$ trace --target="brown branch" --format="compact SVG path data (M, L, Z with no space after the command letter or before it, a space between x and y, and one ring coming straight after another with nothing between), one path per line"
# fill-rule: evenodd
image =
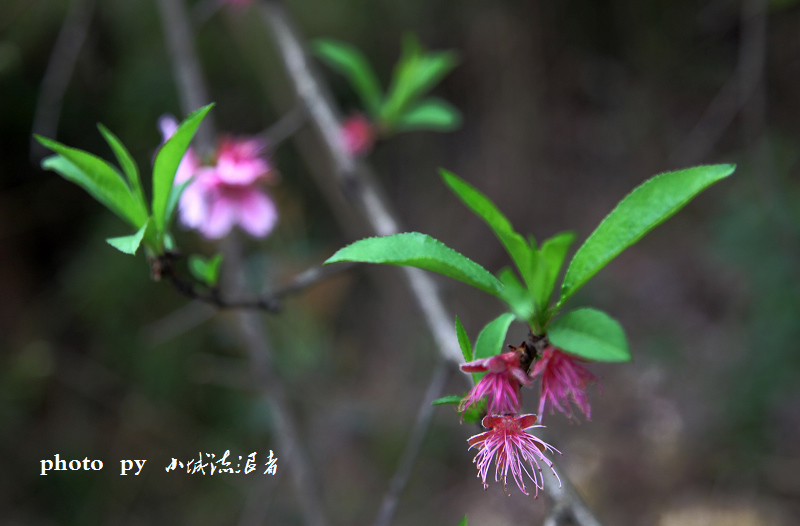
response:
M56 137L64 95L71 79L77 59L85 41L97 0L73 0L57 38L41 84L32 126L32 133L52 138ZM46 149L32 137L30 144L30 155L32 160L37 160L45 155Z

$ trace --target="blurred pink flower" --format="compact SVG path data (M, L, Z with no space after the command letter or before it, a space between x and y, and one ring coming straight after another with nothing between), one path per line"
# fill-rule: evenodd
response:
M217 153L215 166L201 166L195 153L190 149L182 161L175 179L176 185L193 178L184 191L179 202L179 214L182 225L197 230L208 239L219 239L227 235L234 226L238 226L254 237L264 237L272 231L278 219L277 210L272 200L259 186L263 182L270 182L274 177L270 164L260 155L266 144L257 139L236 139L227 137L222 140ZM160 124L166 139L175 131L177 124L162 117Z
M524 430L534 427L545 427L536 424L537 416L529 414L518 416L487 416L482 420L483 427L489 430L468 439L469 449L478 446L479 450L473 461L478 469L478 475L483 481L484 489L488 488L487 479L489 469L493 459L495 459L495 481L502 481L503 491L507 493L507 477L509 470L522 493L528 495L524 481L523 472L535 484L535 496L538 496L538 490L543 488L544 482L539 461L548 466L553 472L560 483L560 479L554 469L552 461L545 457L544 452L561 452Z
M473 388L462 401L459 408L461 412L484 397L488 397L487 411L489 415L497 414L518 413L520 405L519 388L520 384L531 385L531 381L521 366L521 358L524 351L524 346L512 347L513 351L500 354L489 358L472 361L461 366L462 371L469 373L487 372L487 373Z
M372 124L363 114L355 114L346 119L341 127L345 148L350 156L360 156L366 154L372 149L375 139L375 132Z
M573 418L573 414L570 399L574 402L587 418L591 420L591 409L586 391L586 387L591 383L597 381L597 377L580 364L576 358L552 346L545 348L541 356L534 364L531 377L541 376L541 392L538 412L543 416L545 410L548 405L552 414L554 407L569 418Z

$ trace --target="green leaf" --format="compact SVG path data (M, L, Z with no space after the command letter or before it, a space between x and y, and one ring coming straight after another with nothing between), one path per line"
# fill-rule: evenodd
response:
M458 342L466 363L473 361L473 352L470 340L462 324L456 315L455 325Z
M454 107L446 101L436 98L431 97L421 101L400 115L396 127L396 131L429 130L445 132L454 130L460 127L462 119L460 112Z
M442 274L461 281L496 296L500 294L503 285L490 273L478 264L433 238L422 233L401 233L388 236L362 239L341 249L328 259L325 264L346 261L412 266Z
M193 177L179 184L173 184L169 197L165 214L164 225L165 230L168 230L172 221L173 216L182 195L185 190L194 179Z
M465 410L461 414L461 420L465 423L479 423L486 414L487 412L487 398L485 397L476 403L472 404Z
M565 314L554 321L547 330L548 340L555 346L569 353L588 360L604 362L624 362L632 360L624 330L618 322L603 312L595 309L587 308L581 308Z
M491 357L501 353L503 349L503 345L505 341L507 332L510 325L517 317L512 313L504 313L486 325L479 335L475 345L475 360Z
M545 312L550 302L555 285L568 251L576 236L574 232L568 231L558 234L544 241L535 260L533 277L531 288L536 297L539 312Z
M433 401L432 405L436 406L441 405L458 405L462 401L463 397L455 395L451 395L449 396L445 396Z
M119 217L138 229L147 221L148 216L145 207L135 199L130 189L117 171L109 164L100 158L81 150L68 147L60 143L37 135L36 139L46 147L59 154L42 160L42 168L57 172L66 179L82 187L96 199Z
M145 232L149 224L149 220L133 235L110 238L106 239L107 243L124 253L134 255L137 251L145 234Z
M464 516L459 523L459 525L457 526L468 526L468 518L466 514Z
M530 292L522 285L513 271L509 268L503 268L497 276L503 284L503 289L500 297L510 306L512 310L520 319L531 320L536 312L533 299Z
M416 38L412 35L408 35L404 38L402 54L394 70L389 91L380 113L381 119L391 127L394 127L400 115L404 113L405 109L428 91L435 85L457 65L458 61L457 53L451 51L437 52L423 52Z
M217 254L208 260L198 255L192 254L188 260L188 266L190 271L194 277L209 287L215 287L218 281L220 268L223 258L223 254Z
M127 149L115 135L103 125L98 122L98 128L100 132L113 151L122 169L128 180L129 185L142 207L147 211L147 205L143 190L141 185L138 167Z
M153 217L157 231L165 232L167 207L172 190L175 174L180 163L197 129L205 116L215 104L212 103L191 113L179 126L173 136L168 139L159 150L156 156L153 169L153 194L152 209Z
M373 118L377 116L382 97L382 90L375 74L365 56L355 46L331 39L318 39L312 42L312 51L331 68L346 77L361 99L366 109Z
M531 265L531 250L523 237L515 232L511 224L508 220L486 196L469 184L454 174L441 168L440 173L445 182L461 200L489 226L504 246L523 276L527 281L530 274L529 270Z
M635 189L618 204L577 251L570 264L563 283L559 305L567 300L593 276L626 248L634 244L648 232L673 215L701 191L717 181L730 175L735 169L735 164L702 166L660 174L650 179Z

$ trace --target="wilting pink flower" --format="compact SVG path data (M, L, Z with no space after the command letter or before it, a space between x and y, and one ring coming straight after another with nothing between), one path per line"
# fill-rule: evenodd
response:
M260 155L266 144L256 139L244 139L224 138L221 143L216 156L216 164L212 166L201 166L195 153L190 149L182 161L175 179L176 185L193 178L184 191L179 202L179 211L181 223L200 232L209 239L219 239L228 234L233 227L237 225L254 237L263 237L270 233L276 224L278 216L276 208L269 196L260 187L260 183L273 180L273 172L268 162ZM162 118L161 127L166 139L176 130L177 124Z
M554 407L569 418L573 417L570 399L574 402L587 418L591 420L591 409L586 391L586 387L597 380L597 377L580 364L576 358L552 346L545 348L540 358L535 363L530 377L541 375L541 390L539 408L539 412L543 417L546 406L549 406L551 414Z
M463 412L471 405L478 402L484 397L488 397L487 414L500 414L515 413L519 411L520 404L519 389L520 384L531 385L531 381L521 367L521 359L524 347L513 348L513 351L500 354L489 358L472 361L461 366L462 371L469 373L487 372L487 373L467 395L461 403L459 410Z
M375 132L372 124L363 114L355 114L345 120L341 127L341 132L343 137L345 149L352 156L358 156L366 154L372 149L375 138Z
M473 461L478 469L478 476L483 480L484 490L488 487L487 480L488 472L493 459L495 459L495 481L502 479L503 491L507 493L507 476L510 469L515 482L523 493L528 495L524 481L523 472L535 484L535 496L538 496L538 490L543 488L543 478L539 461L548 466L553 472L560 483L560 479L554 469L552 461L545 457L544 452L560 452L540 439L525 431L530 428L545 426L535 425L538 416L530 414L518 416L485 416L482 422L483 426L489 430L467 439L471 449L478 446L479 450Z

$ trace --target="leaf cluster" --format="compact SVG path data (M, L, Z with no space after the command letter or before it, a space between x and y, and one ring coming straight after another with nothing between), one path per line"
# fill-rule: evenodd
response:
M451 131L459 127L462 119L459 111L445 100L425 95L458 64L458 57L454 51L424 51L415 35L406 35L403 41L401 56L395 66L388 90L384 92L373 69L362 52L354 46L334 39L317 39L312 44L312 50L323 62L346 78L360 98L365 110L382 135L387 136L400 132L418 130Z
M556 347L587 360L610 362L630 361L631 357L626 337L620 324L605 312L591 308L579 308L558 316L562 307L585 283L623 251L674 214L705 188L733 173L735 165L708 165L664 173L647 180L622 199L578 249L568 265L557 299L553 302L554 288L576 234L564 231L538 245L533 237L526 238L515 231L507 218L485 195L452 173L442 169L441 175L446 185L477 215L487 224L507 251L516 269L504 268L496 276L472 260L427 235L414 232L363 239L337 251L325 264L345 261L408 265L437 272L471 285L502 300L509 310L488 323L480 333L473 348L460 321L456 318L456 331L465 362L485 358L501 353L509 325L516 319L528 323L533 335L546 336Z
M144 245L150 255L161 255L175 246L169 230L181 193L187 184L175 186L174 180L178 167L203 119L213 106L213 103L194 111L179 125L175 133L160 148L155 157L152 173L152 199L149 208L142 186L138 166L126 148L114 134L100 123L98 128L117 159L120 169L94 155L79 149L69 147L56 141L37 135L36 139L56 154L42 160L42 167L55 172L86 190L93 197L121 219L137 230L129 235L106 239L110 245L127 254L135 255L140 245Z

